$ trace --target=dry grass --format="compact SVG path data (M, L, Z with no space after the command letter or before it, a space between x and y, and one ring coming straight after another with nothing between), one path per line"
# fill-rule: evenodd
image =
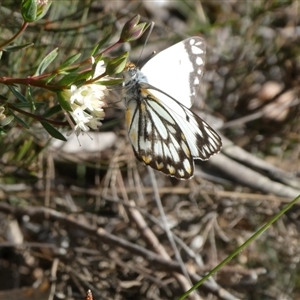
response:
M196 282L246 240L299 193L300 148L299 97L300 78L299 19L300 5L298 1L207 2L189 1L172 1L170 7L156 8L154 2L97 1L85 6L83 1L55 1L47 18L31 26L22 38L22 42L34 40L35 46L26 50L23 57L15 53L2 56L0 76L18 76L31 73L39 60L55 47L61 47L61 61L78 51L86 57L103 32L112 27L112 40L127 19L137 13L157 22L143 53L143 60L153 49L160 50L187 35L202 34L208 42L206 71L203 80L203 98L194 108L209 111L219 118L213 127L219 126L227 144L231 140L217 159L205 164L199 161L195 178L187 182L174 180L155 172L159 192L167 219L191 282ZM82 138L80 148L77 141L69 147L76 153L50 145L46 134L34 123L29 131L12 124L7 130L7 135L0 137L0 299L84 299L87 289L92 289L94 299L176 299L190 287L189 280L182 276L182 269L165 232L154 197L155 184L145 167L136 161L126 137L120 106L114 102L120 91L118 87L111 95L111 104L101 133L94 136L92 140ZM211 279L203 284L194 299L296 299L300 297L299 282L300 237L299 232L299 205L295 205L290 211ZM0 13L0 37L6 39L19 25L17 15L12 15L3 20ZM53 95L34 90L34 97L53 104L56 100ZM139 56L145 37L131 45L133 59ZM90 151L96 142L102 146L101 151ZM3 7L12 8L12 1L3 1ZM5 86L1 85L1 95L8 95ZM250 155L242 158L241 147Z

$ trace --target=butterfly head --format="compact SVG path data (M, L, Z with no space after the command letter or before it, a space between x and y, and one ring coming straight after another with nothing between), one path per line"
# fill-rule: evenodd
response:
M129 83L129 86L131 82L135 81L135 79L137 75L138 70L135 64L128 62L125 67L123 72L124 82L124 86L128 86Z
M123 76L124 80L123 85L125 88L130 88L137 84L141 83L142 82L148 82L147 78L146 77L138 68L134 63L128 62L125 67L123 72Z
M131 62L127 62L124 69L124 72L127 72L132 73L133 76L135 72L136 74L137 68L135 64Z

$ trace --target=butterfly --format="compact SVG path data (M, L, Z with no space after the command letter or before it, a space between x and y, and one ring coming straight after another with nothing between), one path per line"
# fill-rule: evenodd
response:
M123 98L126 108L125 118L130 141L137 159L156 170L179 179L188 179L194 176L194 159L208 160L214 154L220 151L222 144L221 139L217 133L204 121L189 109L199 95L199 85L203 73L205 53L205 41L199 37L190 37L160 52L147 62L140 71L133 63L128 62L123 72Z

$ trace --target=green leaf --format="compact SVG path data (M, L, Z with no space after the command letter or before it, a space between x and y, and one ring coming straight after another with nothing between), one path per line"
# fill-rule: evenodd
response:
M30 126L24 121L16 115L13 111L9 109L9 111L14 117L17 122L22 126L28 129L30 129Z
M32 110L36 110L35 102L33 100L31 89L30 85L29 87L28 85L27 90L28 96L30 104L31 104L31 108Z
M78 75L78 73L71 73L66 75L58 81L57 85L66 86L68 86L72 84L77 77Z
M6 126L11 123L11 121L15 118L12 116L7 116L6 118L0 121L0 125L2 126Z
M22 45L20 45L8 46L3 49L3 51L10 52L15 52L21 49L25 49L29 47L34 45L34 43L26 43Z
M91 77L91 70L79 74L77 73L71 73L63 77L57 84L59 85L68 86L74 83L74 85L76 81L84 81L88 78Z
M65 100L64 96L63 96L62 92L58 92L60 93L57 93L59 103L62 108L67 111L73 111L70 105L69 101Z
M44 118L48 118L62 111L62 109L61 105L56 105L52 107L47 110L43 115Z
M27 158L30 152L30 149L33 143L33 139L32 138L28 138L30 139L24 140L23 144L19 147L17 154L16 152L16 158L15 156L16 161L22 161Z
M75 81L72 83L78 87L81 87L86 81L87 80L83 78L83 79L78 78L80 79Z
M45 103L35 102L30 103L28 102L25 103L23 102L19 103L15 103L11 105L14 107L19 108L32 108L33 104L35 106L33 107L39 108L45 105Z
M71 66L66 68L62 70L60 70L59 69L58 74L63 75L67 75L71 73L73 73L81 67L79 66Z
M40 121L40 122L44 128L51 136L55 138L63 141L67 141L67 139L56 129L50 124L48 122L44 121Z
M25 102L28 103L28 101L15 87L11 85L8 85L9 88L12 92L21 102Z
M126 64L128 56L128 52L125 52L122 56L112 59L107 63L106 72L107 75L114 75L122 72Z
M60 71L64 69L75 62L75 61L79 60L78 59L81 55L81 53L77 53L79 54L76 54L70 57L65 61L63 62L59 68L59 72Z
M44 71L55 58L57 57L58 53L58 48L56 48L50 52L42 61L38 67L35 73L35 76L41 75Z
M57 74L53 74L49 76L46 81L46 84L50 83L52 80L53 79L57 76Z
M4 129L0 127L0 136L5 136L7 133Z

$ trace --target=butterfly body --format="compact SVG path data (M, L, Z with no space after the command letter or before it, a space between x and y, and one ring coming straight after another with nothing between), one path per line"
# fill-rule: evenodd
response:
M123 97L126 108L126 121L129 137L135 154L138 160L167 175L173 176L179 179L190 179L194 173L194 159L206 160L213 154L219 152L221 145L221 139L213 129L189 109L197 95L204 62L203 57L203 39L195 37L183 41L159 53L153 58L140 70L132 63L127 64L124 71L124 90ZM195 60L191 61L188 55L175 56L176 53L187 53L187 47L193 48ZM163 70L156 70L157 77L151 69L154 62L163 64ZM174 86L167 83L174 81ZM170 76L175 79L170 80Z

